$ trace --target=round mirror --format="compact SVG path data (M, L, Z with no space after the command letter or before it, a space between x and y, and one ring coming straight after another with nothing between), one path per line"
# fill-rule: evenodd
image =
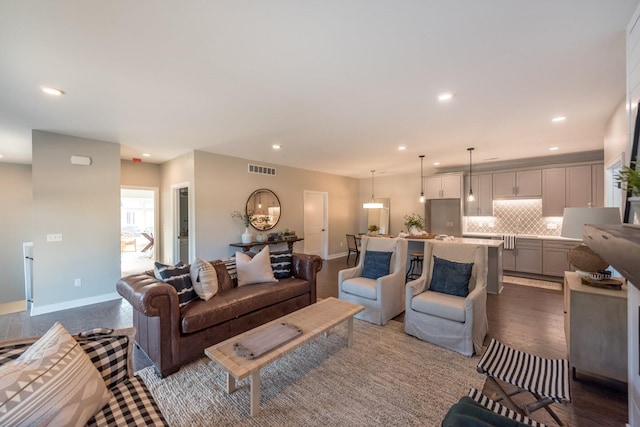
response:
M263 231L273 229L280 219L280 203L278 198L272 190L264 189L260 189L253 192L248 199L246 206L246 213L250 218L250 223L255 229Z

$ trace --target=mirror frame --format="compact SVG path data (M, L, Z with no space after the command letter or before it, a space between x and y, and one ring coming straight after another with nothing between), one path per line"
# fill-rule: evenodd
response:
M250 222L251 226L255 229L259 231L265 231L273 229L278 223L281 217L281 204L279 199L275 193L269 189L261 188L262 189L255 190L249 197L246 204L245 211L246 215L254 215L255 198L259 195L265 194L268 197L273 197L273 199L278 205L272 207L277 207L280 211L277 218L273 224L263 221L264 216L256 218L252 218Z

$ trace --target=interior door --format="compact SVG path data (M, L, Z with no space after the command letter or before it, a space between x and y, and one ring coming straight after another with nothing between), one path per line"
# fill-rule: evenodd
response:
M328 211L327 207L328 199L328 193L324 192L304 191L304 253L318 255L324 259L328 259L328 219L327 221Z

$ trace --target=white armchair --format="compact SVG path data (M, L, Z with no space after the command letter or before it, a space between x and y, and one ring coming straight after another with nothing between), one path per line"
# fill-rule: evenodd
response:
M391 319L404 311L404 295L407 252L407 243L406 239L390 238L370 238L364 237L361 243L359 263L356 267L339 271L338 278L339 298L354 303L362 305L366 308L355 316L356 318L380 325L384 325ZM377 279L362 277L364 267L367 262L367 251L386 252L391 252L389 268L389 273ZM370 255L370 264L374 257Z
M405 332L422 340L450 349L467 356L481 354L483 341L488 331L488 323L486 314L487 246L441 241L425 242L424 268L420 278L407 283L405 301ZM431 290L431 282L433 277L434 255L439 258L460 263L473 263L466 297L452 295Z

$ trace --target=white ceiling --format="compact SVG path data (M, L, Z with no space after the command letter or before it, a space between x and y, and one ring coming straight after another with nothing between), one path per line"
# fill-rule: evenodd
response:
M198 1L114 0L106 1L0 0L0 153L3 162L31 163L31 128L122 144L122 158L140 157L144 151L153 155L143 161L162 162L194 149L354 177L370 177L370 169L389 174L419 171L419 154L425 154L425 175L436 159L445 167L468 164L467 147L475 146L474 163L491 158L506 160L550 155L549 147L560 146L557 155L602 149L604 124L625 96L625 28L640 0L450 0ZM65 96L53 98L39 91L44 84L65 90ZM441 91L452 91L456 97L445 105L435 99ZM556 114L568 117L562 124L550 123ZM275 143L283 145L279 152L270 147Z

